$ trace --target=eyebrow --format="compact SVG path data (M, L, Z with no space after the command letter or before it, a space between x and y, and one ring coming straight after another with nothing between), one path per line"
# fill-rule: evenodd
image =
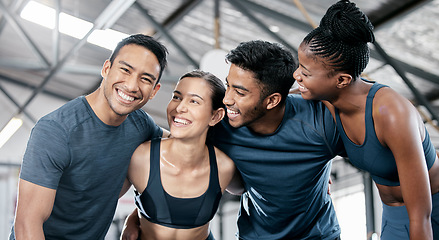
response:
M119 63L123 65L125 65L130 68L134 70L136 69L133 66L126 62L122 60L120 60ZM154 82L156 79L156 77L152 74L145 72L143 73L142 74L142 75L146 75L149 76Z
M248 89L240 85L230 85L234 88L235 88L248 92L250 92ZM225 78L227 84L229 84L227 77L226 76L226 80Z
M304 65L299 63L300 66L306 70L309 71Z
M204 101L203 97L201 97L201 96L197 94L193 94L189 93L189 96L194 97L200 98L200 99ZM176 93L180 95L183 95L180 91L176 90L174 90L174 95Z

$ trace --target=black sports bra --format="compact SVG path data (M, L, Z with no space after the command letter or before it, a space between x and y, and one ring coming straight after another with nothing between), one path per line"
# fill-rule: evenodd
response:
M208 145L210 165L210 176L209 185L207 191L198 197L192 198L177 198L170 195L164 190L161 182L160 171L160 147L161 139L155 139L151 141L150 166L150 172L148 184L141 195L136 190L135 202L142 215L151 222L172 228L187 229L202 226L209 222L214 216L217 210L222 194L219 182L217 164L214 149L212 145Z

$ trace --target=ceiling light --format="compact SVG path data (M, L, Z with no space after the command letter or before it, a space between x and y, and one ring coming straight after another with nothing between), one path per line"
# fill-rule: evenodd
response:
M60 13L60 17L59 30L62 33L73 37L78 39L82 39L92 28L93 24L89 22L75 17L64 13Z
M127 34L117 31L111 29L108 29L104 30L96 30L88 37L87 41L98 46L111 50L112 50L117 46L118 42L122 40L124 38L128 37L128 34Z
M279 32L280 28L278 26L272 25L269 27L270 31L271 31L275 33Z
M13 117L7 124L0 133L0 148L5 144L16 131L20 128L23 123L23 121L21 118L17 117Z
M20 15L20 17L24 19L35 23L45 27L47 28L54 29L55 25L55 16L56 12L54 9L34 1L29 1L28 3L23 9Z
M19 15L24 19L42 26L53 30L55 27L55 16L56 12L55 9L34 1L29 1ZM65 13L61 11L59 21L59 31L62 33L81 40L93 27L93 23L84 20ZM105 48L109 50L113 50L119 41L128 36L127 34L110 29L104 30L96 30L88 37L87 41L95 45ZM112 13L120 15L134 2L131 0L120 4L121 1L113 1L115 3L111 9L117 9L117 11ZM110 26L107 22L104 26ZM104 18L100 17L101 21Z

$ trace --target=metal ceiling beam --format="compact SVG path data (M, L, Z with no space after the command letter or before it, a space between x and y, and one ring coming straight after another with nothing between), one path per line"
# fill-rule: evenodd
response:
M427 0L388 0L384 1L381 1L381 4L379 8L369 12L366 14L374 26L377 27L382 24L406 11L410 10L416 7L417 5L428 2Z
M0 68L7 69L14 69L26 71L39 71L37 72L45 71L49 71L51 68L45 68L41 66L41 65L34 61L30 61L21 59L12 59L0 58ZM102 66L85 65L81 65L75 64L73 65L65 64L59 72L66 73L80 74L87 75L99 75L101 71Z
M32 94L28 99L19 109L18 113L22 112L30 103L43 89L47 83L51 80L53 76L57 74L69 58L75 53L86 43L87 39L96 28L94 26L83 38L74 45L70 50L57 64L50 68L50 70L48 74L40 84L40 85L35 88Z
M50 66L50 63L34 42L32 40L21 25L16 19L14 14L10 12L10 10L6 7L5 6L1 0L0 2L0 9L10 24L16 31L19 36L24 40L25 44L27 44L34 53L45 66Z
M305 32L305 33L309 32L314 29L307 23L291 17L287 15L281 13L270 9L266 7L250 1L246 0L240 0L238 1L230 1L232 5L236 2L242 2L247 8L260 13L266 16L274 19L278 21L290 24L294 27L295 27Z
M31 90L35 90L37 87L38 86L31 85L28 83L22 81L0 73L0 80L3 81L14 84L18 85L21 87L23 87ZM69 98L56 92L44 89L41 92L50 96L55 97L59 99L67 101L71 100L71 98Z
M168 16L161 24L164 28L169 30L170 29L176 24L186 15L193 9L200 4L203 0L188 0L180 5L177 9ZM155 30L151 35L155 35L160 33Z
M24 0L18 0L11 2L9 8L13 12L17 11L21 5L23 1ZM0 16L0 34L1 32L4 28L6 24L7 21L6 20L3 16Z
M55 0L55 12L56 10L55 19L55 26L52 32L52 36L53 48L52 46L53 52L53 64L57 64L59 60L60 46L60 30L59 32L60 24L60 16L59 18L61 11L61 0Z
M292 46L286 41L281 37L272 31L261 21L248 11L246 7L245 7L239 3L241 1L231 0L227 0L235 8L246 16L253 22L261 29L280 43L291 50L297 55L297 49Z
M406 76L404 70L400 68L400 66L389 56L387 54L377 41L376 41L372 44L374 44L376 50L384 59L390 66L392 66L397 73L402 79L413 93L419 104L423 105L429 112L432 116L432 119L439 121L439 119L437 115L427 99L420 93L412 83Z
M156 29L164 35L172 45L177 48L177 49L194 67L195 68L199 68L199 63L194 60L188 53L171 35L168 31L151 16L146 8L145 8L137 2L133 3L143 14L154 27Z
M412 74L432 83L439 84L439 76L409 64L388 56L388 57L392 59L392 62L396 63L398 65L408 73ZM385 60L381 55L380 53L373 49L370 50L371 53L371 57L375 59L380 61L385 62Z
M6 89L4 89L0 84L0 91L2 91L5 95L5 96L9 98L12 103L17 107L20 107L19 103L13 98L11 94L10 95ZM36 123L36 121L27 111L23 111L23 114L28 118L34 123Z
M19 107L18 114L24 111L24 110L37 95L43 90L45 86L53 76L57 74L71 56L75 53L87 42L87 38L96 30L101 29L104 27L112 27L108 25L110 19L113 24L118 19L114 19L116 15L120 17L123 13L117 7L118 3L124 0L117 2L113 1L97 18L93 26L84 37L75 44L59 62L50 68L48 75L44 79L40 84L40 85L36 87L31 95L28 99L23 105ZM126 8L124 11L128 10Z

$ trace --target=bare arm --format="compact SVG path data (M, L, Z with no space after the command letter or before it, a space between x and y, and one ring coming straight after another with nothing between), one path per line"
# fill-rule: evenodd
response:
M430 216L432 207L429 177L422 145L423 136L425 136L423 123L416 110L407 100L393 92L391 89L382 89L387 91L374 106L375 111L374 116L376 127L377 135L381 142L390 148L395 158L398 171L403 199L408 211L410 223L410 239L432 239L431 218Z
M137 213L137 209L133 209L135 210L129 215L128 215L126 219L123 227L121 236L121 240L137 240L140 234L140 221Z
M130 189L131 185L131 183L127 177L124 182L123 186L120 193L119 194L119 198L120 198Z
M236 169L232 179L226 189L227 192L234 195L241 195L244 191L245 190L244 187L242 180L242 178L238 170Z
M127 178L125 181L123 190L127 191L132 182L134 188L138 189L139 192L141 192L146 188L149 176L150 162L149 163L150 149L150 142L145 142L139 145L133 154L128 170ZM137 208L135 208L133 212L126 218L122 231L120 239L123 240L135 240L139 238L140 232L140 221L137 212ZM163 129L165 135L166 130ZM127 189L127 185L129 185Z
M20 179L18 187L18 198L16 215L15 220L15 236L17 240L28 239L45 239L43 229L43 223L47 220L51 213L53 206L56 193L56 190L40 186L24 180Z

